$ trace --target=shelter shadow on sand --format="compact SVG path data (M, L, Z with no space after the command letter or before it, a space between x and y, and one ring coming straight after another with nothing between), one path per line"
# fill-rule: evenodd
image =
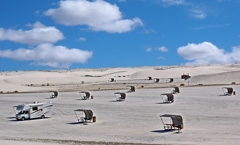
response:
M55 98L44 98L47 99L51 99L51 100Z
M171 129L173 130L168 129L170 130L155 130L150 132L158 133L162 133L173 132L175 130Z
M111 102L122 102L124 101L119 101L113 100L115 101L108 101Z
M87 99L85 99L75 99L78 100L82 100L80 101L85 100Z
M79 124L83 124L83 122L72 122L70 123L65 123L68 124L75 125Z
M162 102L158 103L155 104L170 104L172 103L165 102Z
M220 96L230 96L232 95L228 95L220 94L222 95L217 95Z

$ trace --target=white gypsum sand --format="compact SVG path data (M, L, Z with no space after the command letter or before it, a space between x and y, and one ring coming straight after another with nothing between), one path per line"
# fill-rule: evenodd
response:
M51 71L30 71L8 72L1 72L0 78L3 94L0 94L0 107L2 115L0 117L0 144L13 144L18 141L21 144L27 143L42 144L75 144L85 141L89 144L96 142L102 143L107 142L133 143L154 144L238 144L240 131L238 124L239 116L240 86L239 85L231 85L233 81L237 84L240 82L239 74L240 68L238 64L232 65L179 66L165 67L116 68ZM45 102L48 101L53 101L55 114L51 118L20 121L16 121L12 106L33 101ZM182 115L184 123L184 128L179 135L175 131L169 132L165 132L159 116L164 114L178 114ZM91 109L96 117L98 122L85 125L77 123L73 109ZM170 104L163 104L160 94L165 93L170 93L170 86L175 85L179 86L181 83L186 85L180 88L180 93L174 95L174 103ZM127 93L126 101L120 102L116 102L114 92L127 92L127 87L129 83L137 87L135 92L131 93ZM154 83L153 81L145 80L149 76L156 78L173 78L176 80L172 83L167 83L163 81L159 83ZM223 96L222 87L232 87L236 91L236 95L228 96ZM89 91L94 99L86 100L81 100L79 92L84 90ZM54 99L50 99L48 90L59 90L59 96ZM181 80L180 77L183 73L189 73L192 77L187 80ZM108 82L108 78L114 78L118 81L112 83ZM22 92L32 92L30 93L7 93L15 90ZM25 84L33 84L31 87ZM49 86L45 85L40 85L49 83Z

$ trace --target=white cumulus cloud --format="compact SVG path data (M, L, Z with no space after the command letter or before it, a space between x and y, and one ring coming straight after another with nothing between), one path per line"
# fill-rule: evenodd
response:
M88 59L92 58L93 52L89 51L85 51L78 49L74 48L70 49L64 46L53 46L55 45L48 43L44 43L46 44L41 44L36 47L37 48L31 49L20 48L16 50L0 50L0 57L8 58L18 60L33 61L33 64L45 66L48 66L56 68L68 68L70 67L72 63L86 63Z
M102 0L89 1L87 0L66 0L64 1L60 1L59 6L59 8L54 9L50 9L44 12L45 16L50 16L57 22L68 26L79 25L87 25L91 30L98 31L106 31L110 33L120 33L127 32L133 30L136 26L140 26L143 25L142 21L138 18L128 19L124 19L122 18L122 14L120 11L118 6L114 4L114 5L111 4Z
M164 46L160 47L158 47L157 50L163 52L168 52L168 49Z
M33 28L30 30L25 30L25 31L21 29L17 30L0 28L0 41L6 41L4 40L11 41L26 44L34 44L49 43L53 43L58 41L64 39L64 36L62 32L54 27L48 27L39 22L34 23L36 24L27 24Z
M205 42L197 44L191 43L185 46L179 47L177 51L178 55L189 61L185 64L217 64L236 63L236 62L239 63L240 61L240 46L237 46L233 47L232 52L229 53L224 51L224 49L221 49L209 42Z

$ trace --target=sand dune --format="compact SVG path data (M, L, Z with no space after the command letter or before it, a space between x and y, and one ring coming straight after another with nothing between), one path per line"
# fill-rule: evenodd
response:
M127 81L143 80L148 77L164 79L169 78L175 78L175 80L179 79L183 73L188 74L193 77L187 81L182 83L194 85L199 84L207 85L208 84L229 84L233 82L239 83L240 82L237 76L240 69L240 65L236 64L230 64L228 65L211 65L189 66L170 66L148 67L140 67L118 68L87 69L67 70L45 71L29 71L7 72L0 72L0 81L1 87L0 91L7 92L12 92L16 90L19 92L38 91L44 91L58 89L58 90L62 89L67 90L69 85L71 86L75 85L74 88L81 90L81 86L82 87L86 88L86 84L103 83L108 83L108 78L113 78L119 82L123 81L123 83ZM141 82L134 82L138 84L141 84ZM180 85L178 83L174 85ZM166 86L170 86L167 83Z
M202 75L194 76L188 80L190 83L191 84L199 84L197 83L202 84L224 84L239 83L240 81L240 71L236 71L232 72L228 72L212 74L206 75Z

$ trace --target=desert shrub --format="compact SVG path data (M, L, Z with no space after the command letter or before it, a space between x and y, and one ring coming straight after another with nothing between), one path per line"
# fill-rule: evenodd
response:
M50 86L49 82L48 84L47 82L47 86Z
M42 84L42 86L45 86L45 84Z
M184 84L180 84L180 86L184 86Z
M14 91L12 92L14 93L18 93L18 91L16 90Z
M126 83L123 83L123 85L126 85Z
M237 83L235 82L230 83L233 84L233 85Z
M142 88L144 88L143 84L141 87Z
M199 86L203 86L203 84L198 84Z
M4 91L0 91L0 94L4 93L2 92Z

